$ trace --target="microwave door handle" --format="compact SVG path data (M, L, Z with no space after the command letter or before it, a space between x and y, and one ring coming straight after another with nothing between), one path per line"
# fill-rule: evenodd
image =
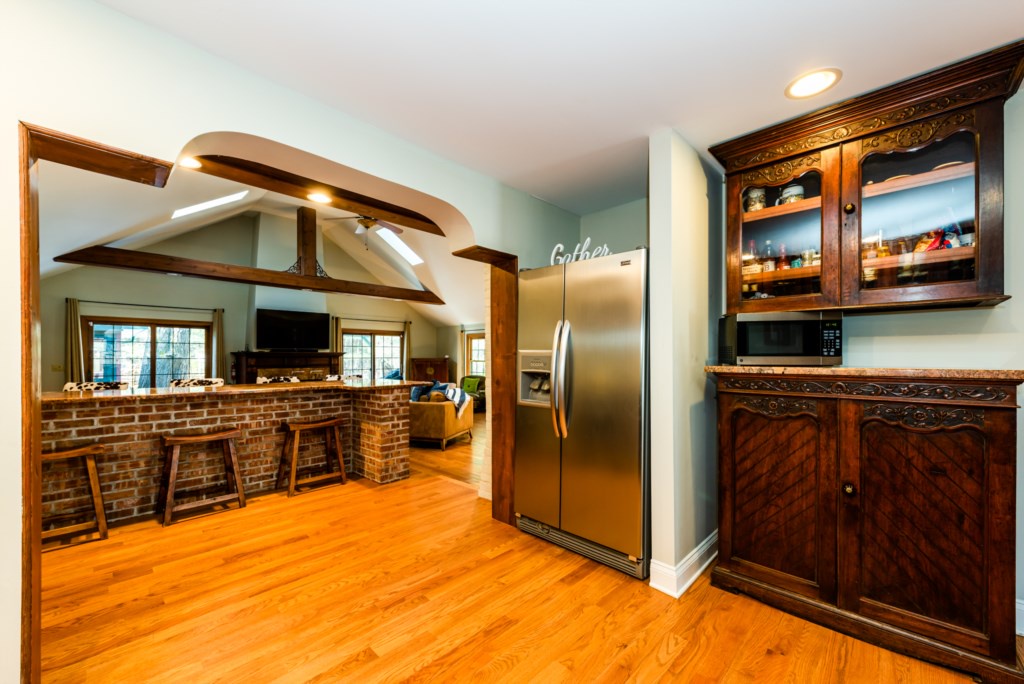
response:
M558 392L559 396L558 407L558 417L559 429L563 438L568 437L568 413L569 389L566 382L566 369L571 341L571 324L567 319L562 326L558 366Z
M560 340L562 331L563 321L559 320L555 327L552 344L551 363L549 368L550 400L550 406L553 430L556 437L561 438L562 434L559 430L558 409L558 398L557 365L560 357L559 350Z

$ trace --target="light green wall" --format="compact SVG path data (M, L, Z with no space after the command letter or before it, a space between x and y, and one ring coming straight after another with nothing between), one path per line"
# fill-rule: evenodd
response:
M64 364L65 298L113 303L224 309L225 341L227 352L244 348L250 286L241 284L115 269L81 266L42 280L40 286L41 350L41 378L43 391L59 391L64 383L64 370L53 371L52 367ZM148 251L190 258L239 263L238 254L250 254L254 231L254 218L240 216L151 245ZM86 303L81 303L81 315L101 314L123 317L144 317L179 320L210 320L209 312L163 309L115 307Z
M612 254L629 251L641 246L648 246L648 202L645 198L605 210L582 216L579 240L582 244L589 237L591 249L600 245L607 245ZM570 251L575 245L565 245Z
M144 25L91 0L36 0L4 3L0 25L0 62L13 67L3 70L0 107L0 161L0 282L0 306L10 320L20 320L20 205L18 121L24 121L160 159L173 160L190 140L211 132L239 132L276 141L441 200L463 216L473 232L457 248L478 245L520 255L522 265L541 265L550 248L533 245L574 240L580 231L578 218L488 177L335 110L322 103L253 74L178 39ZM19 680L21 580L21 467L14 455L21 453L21 398L9 393L0 412L0 451L13 456L0 488L0 656L0 681ZM0 336L0 374L18 378L22 359L19 335Z

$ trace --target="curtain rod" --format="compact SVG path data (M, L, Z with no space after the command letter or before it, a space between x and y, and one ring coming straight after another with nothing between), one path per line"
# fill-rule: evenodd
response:
M212 312L217 310L212 308L186 307L169 305L140 304L89 300L77 300L81 303L92 303L109 305L150 308L171 309L185 310L206 311ZM65 298L66 303L72 298Z
M406 323L412 322L408 320L394 319L376 319L352 317L343 315L337 316L337 318L344 320L356 321L373 322L383 322Z

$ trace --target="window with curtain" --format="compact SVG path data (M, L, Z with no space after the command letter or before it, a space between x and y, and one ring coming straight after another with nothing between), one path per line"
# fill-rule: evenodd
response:
M204 322L175 321L102 317L82 317L86 364L86 380L127 382L131 388L155 388L168 387L171 379L203 378L210 376L212 365L211 323Z
M344 375L360 375L366 378L382 379L394 371L402 372L404 334L395 332L361 331L345 329L342 336L343 365Z
M486 375L486 348L485 333L466 333L466 346L465 355L467 371L468 375Z

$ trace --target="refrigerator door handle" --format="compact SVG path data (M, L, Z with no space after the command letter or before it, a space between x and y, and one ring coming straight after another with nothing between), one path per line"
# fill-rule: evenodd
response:
M560 356L560 340L562 332L563 321L559 320L555 327L552 343L552 354L549 378L550 378L551 413L553 429L556 437L560 438L563 435L560 433L558 416L559 412L559 400L557 371L558 363Z
M569 348L571 341L571 323L566 319L562 325L557 368L558 410L558 426L562 438L568 437L568 394L566 384L566 367Z

